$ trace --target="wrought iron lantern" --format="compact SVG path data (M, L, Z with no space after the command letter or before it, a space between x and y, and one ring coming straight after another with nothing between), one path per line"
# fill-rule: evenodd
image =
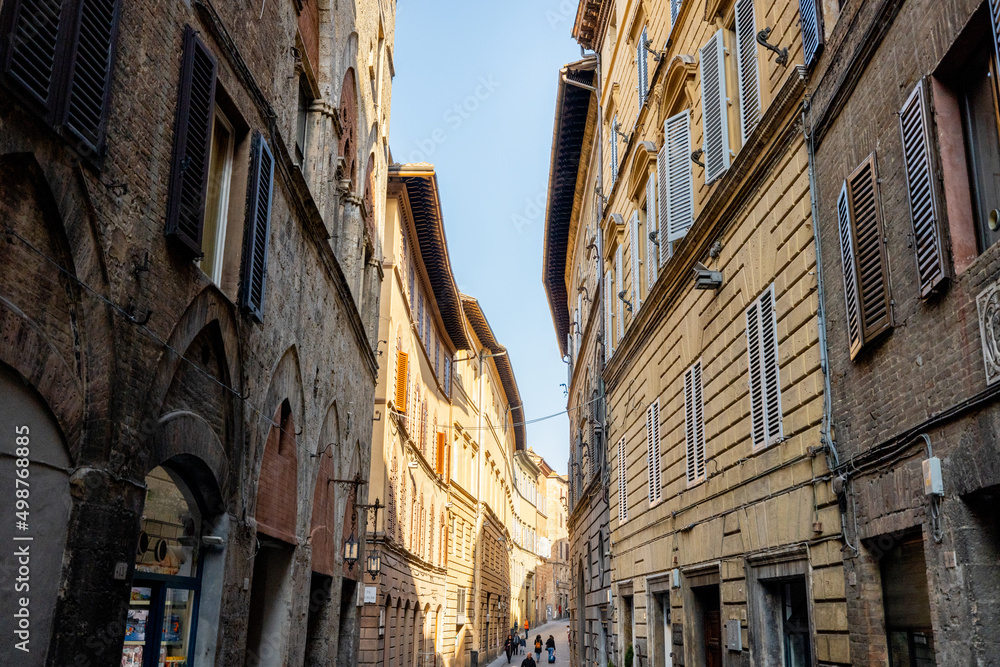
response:
M353 570L354 565L358 559L359 544L353 531L345 544L344 551L344 561L347 563L349 570Z
M380 573L381 563L381 553L376 549L371 549L368 554L366 559L367 565L367 573L371 576L373 581L376 581Z

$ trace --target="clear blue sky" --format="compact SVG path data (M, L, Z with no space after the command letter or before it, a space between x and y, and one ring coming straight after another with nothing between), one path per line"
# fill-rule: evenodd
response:
M452 264L460 290L478 299L500 342L508 348L528 420L563 411L567 402L560 384L566 382L566 365L561 361L541 278L544 217L558 72L562 65L580 58L580 49L570 36L577 0L516 0L505 2L442 0L398 0L396 22L390 146L395 162L432 162L436 167ZM567 470L568 421L564 415L528 427L528 444L562 474Z

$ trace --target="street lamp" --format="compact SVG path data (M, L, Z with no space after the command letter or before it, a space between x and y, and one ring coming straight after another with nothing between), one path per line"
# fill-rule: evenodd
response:
M375 549L372 549L367 556L367 573L371 576L373 581L376 581L378 576L380 573L380 561L381 555L379 551Z
M353 570L354 565L358 559L358 554L359 544L352 529L352 532L344 547L344 561L348 564L349 570Z

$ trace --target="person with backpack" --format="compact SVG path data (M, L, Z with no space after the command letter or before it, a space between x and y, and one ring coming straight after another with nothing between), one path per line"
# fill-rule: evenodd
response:
M551 634L545 643L545 647L548 652L548 663L555 663L555 655L554 655L556 646L554 638Z
M540 660L541 653L543 645L541 635L537 635L534 644L534 648L536 655L536 660Z

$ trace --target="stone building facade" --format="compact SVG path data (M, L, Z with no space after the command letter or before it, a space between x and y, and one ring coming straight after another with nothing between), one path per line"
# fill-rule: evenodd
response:
M996 226L998 156L996 3L978 0L865 2L848 1L826 9L827 43L812 78L814 90L806 122L812 142L832 384L832 430L842 464L833 471L846 517L847 617L852 658L857 665L984 665L997 660L1000 572L996 494L1000 483L1000 410L997 403L997 280L1000 263ZM941 486L926 488L927 478L940 480Z
M370 603L363 607L360 665L443 665L462 667L496 657L509 630L514 514L512 462L525 445L523 414L512 366L476 299L459 293L451 270L436 171L430 164L392 164L389 170L384 267L379 335L388 359L381 365L376 395L369 498L380 498L386 506L377 523L370 525L367 542L380 556L380 572L367 585Z
M592 228L579 252L597 274L600 297L582 308L597 306L604 322L601 353L607 408L602 424L610 516L608 550L594 557L581 548L573 557L585 559L577 585L594 590L593 576L608 577L612 593L595 601L602 623L592 644L583 641L586 664L623 664L631 658L651 665L849 664L840 510L829 477L837 457L824 430L824 381L807 149L801 127L806 88L826 33L815 19L816 2L737 0L649 2L581 1L573 35L594 53L564 71L572 82L592 85L598 133L587 158L565 167L554 157L550 185L577 194L570 207L579 229ZM566 291L583 283L566 262ZM571 128L557 113L557 145ZM585 66L598 72L591 83L573 74ZM567 348L575 343L572 317Z
M357 571L343 567L343 531L367 496L366 485L333 481L367 477L377 363L376 344L395 3L311 0L246 7L210 2L128 4L121 2L2 3L3 94L0 98L0 222L4 230L0 284L0 416L5 434L0 462L4 480L28 479L22 537L31 537L30 654L5 641L0 654L2 664L152 665L161 656L192 665L354 665L359 640ZM13 591L15 571L7 558L0 576ZM4 632L12 636L11 615L5 613Z

